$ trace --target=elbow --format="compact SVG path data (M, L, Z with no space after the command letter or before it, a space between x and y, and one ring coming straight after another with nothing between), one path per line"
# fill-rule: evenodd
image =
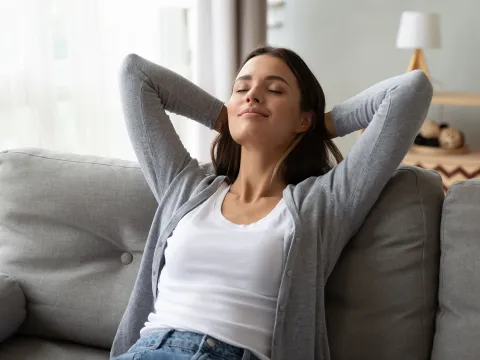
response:
M431 82L428 76L421 70L417 69L407 73L409 77L410 86L416 91L414 92L420 92L425 94L430 100L433 96L433 87Z
M142 59L140 56L134 53L129 53L131 54L126 55L123 60L120 67L120 75L121 79L124 79L134 72L138 67L139 64Z

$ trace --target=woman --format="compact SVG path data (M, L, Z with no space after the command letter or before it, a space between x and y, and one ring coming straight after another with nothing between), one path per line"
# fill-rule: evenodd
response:
M135 359L182 360L193 359L220 359L301 360L330 359L325 322L324 285L346 243L356 232L410 146L426 115L432 96L432 86L424 72L414 71L380 82L325 114L325 96L316 78L297 54L282 48L262 47L252 52L241 67L226 106L179 75L133 54L124 59L121 76L121 91L126 121L133 145L147 181L159 204L147 242L136 283L113 344L111 356L118 360ZM165 110L183 115L220 132L212 148L213 170L191 158L176 134ZM330 139L367 128L344 161ZM330 154L340 163L335 166L330 159Z

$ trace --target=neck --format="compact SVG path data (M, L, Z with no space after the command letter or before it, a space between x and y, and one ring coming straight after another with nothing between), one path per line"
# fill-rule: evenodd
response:
M272 181L272 177L275 168L278 162L281 157L282 153L267 153L248 150L242 147L241 154L241 160L239 174L237 178L231 186L230 191L236 195L239 200L250 203L265 197L272 197L276 196L281 197L283 191L287 185L278 173Z

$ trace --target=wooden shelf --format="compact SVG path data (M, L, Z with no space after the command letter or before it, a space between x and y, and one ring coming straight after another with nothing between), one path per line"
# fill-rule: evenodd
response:
M412 165L420 163L435 163L443 165L454 165L458 166L459 164L466 165L471 165L480 166L480 150L474 150L466 154L452 154L430 155L420 154L413 151L409 151L404 160L404 162Z
M459 105L457 106L480 106L480 93L468 92L434 92L432 102L432 104Z

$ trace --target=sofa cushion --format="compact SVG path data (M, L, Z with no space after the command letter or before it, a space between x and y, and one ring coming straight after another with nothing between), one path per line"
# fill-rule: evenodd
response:
M16 336L11 338L6 342L0 345L0 360L77 360L109 360L109 351L101 349L85 346L64 341L60 341L48 340L35 337L20 336Z
M22 290L15 280L6 274L0 273L0 343L4 341L14 334L15 332L25 319L26 315L25 302L25 298Z
M437 173L410 166L401 166L388 183L357 234L347 245L327 283L326 292L326 310L328 334L332 359L339 360L418 360L429 359L432 345L437 304L439 245L439 230L442 203L444 196L441 179Z
M471 180L454 184L447 193L443 209L441 233L441 252L439 294L439 309L437 317L437 329L434 342L432 360L449 360L454 359L471 360L480 358L480 180Z
M71 154L37 149L18 149L0 153L0 270L14 277L21 286L27 302L27 318L18 331L19 334L62 340L108 349L111 345L119 323L127 305L137 274L148 233L157 205L138 164L134 162L92 156Z

